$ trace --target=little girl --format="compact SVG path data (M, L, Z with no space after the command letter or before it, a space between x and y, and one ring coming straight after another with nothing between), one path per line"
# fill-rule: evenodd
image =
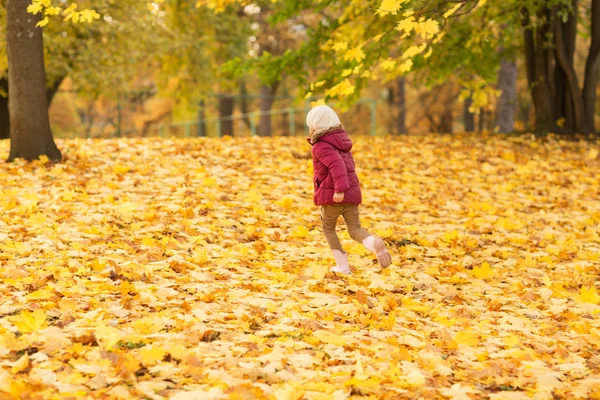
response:
M336 267L330 268L332 272L347 274L351 273L348 263L348 255L344 251L336 232L337 218L342 215L352 239L361 243L368 249L376 254L380 265L384 268L391 264L391 257L382 239L372 235L361 227L359 217L359 206L362 201L362 196L359 181L355 171L355 165L351 153L352 143L334 110L327 106L321 105L314 108L308 113L306 121L310 133L308 140L312 146L312 152L314 171L314 204L321 207L321 216L323 232L336 260Z

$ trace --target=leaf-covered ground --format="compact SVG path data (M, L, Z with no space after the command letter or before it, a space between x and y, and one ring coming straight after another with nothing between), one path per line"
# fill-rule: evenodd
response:
M0 164L0 398L53 398L296 399L395 398L507 399L600 398L600 297L596 288L600 265L600 163L596 144L520 139L433 135L392 139L355 138L355 154L366 200L362 209L364 226L387 239L395 264L381 272L371 256L342 233L355 274L344 278L327 273L333 262L320 232L318 210L313 206L310 161L291 155L309 150L303 138L259 139L59 141L67 160L64 164ZM6 154L8 143L1 143L0 154Z

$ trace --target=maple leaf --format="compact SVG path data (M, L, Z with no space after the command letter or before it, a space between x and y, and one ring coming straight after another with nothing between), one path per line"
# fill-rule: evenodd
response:
M478 394L481 392L473 387L464 386L460 383L456 383L450 388L444 388L440 389L440 393L444 396L452 400L471 400L470 394Z
M80 12L80 18L81 22L86 22L91 23L95 20L99 19L101 16L95 10L85 9Z
M392 14L396 14L399 9L400 9L402 5L406 0L383 0L378 10L378 13L384 15L391 13Z
M154 365L163 359L166 354L166 350L159 346L146 346L140 349L140 354L141 360L143 365L147 366Z
M47 326L47 316L45 312L41 309L36 309L34 312L24 311L19 315L12 318L12 321L19 331L23 333L28 333L35 332L39 331Z
M600 296L597 292L595 286L587 287L583 286L580 291L580 294L576 296L576 301L579 303L600 304Z
M496 276L497 272L490 267L489 263L485 262L479 267L476 267L472 269L471 274L477 278L480 279L489 279Z
M38 1L35 1L27 7L27 12L35 15L39 13L43 10L43 5L42 3Z
M313 336L323 343L336 345L337 346L342 346L350 343L350 340L346 337L338 335L333 334L323 330L313 332Z
M46 26L49 22L49 18L47 17L45 17L45 18L39 21L36 25L36 27L42 27Z

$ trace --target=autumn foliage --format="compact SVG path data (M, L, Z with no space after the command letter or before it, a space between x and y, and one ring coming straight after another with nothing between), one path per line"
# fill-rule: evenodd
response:
M343 234L355 273L347 278L328 273L331 261L319 228L318 210L312 206L311 163L300 155L309 149L303 138L243 139L156 139L59 141L66 160L63 164L17 162L0 165L0 398L52 398L295 399L396 398L505 399L600 398L600 298L596 285L600 262L599 159L597 145L551 139L430 135L393 138L356 137L354 153L366 200L363 209L363 225L387 240L396 264L381 272L373 258ZM7 152L7 143L0 143L0 151Z

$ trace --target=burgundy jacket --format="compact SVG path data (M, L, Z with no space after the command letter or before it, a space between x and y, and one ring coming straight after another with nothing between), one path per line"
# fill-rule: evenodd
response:
M316 139L313 139L314 143L309 140L312 145L312 152L314 171L313 184L314 182L314 205L349 204L361 204L362 200L362 196L359 181L355 171L355 164L351 152L352 146L352 142L342 127L328 132ZM333 196L335 192L340 192L345 194L344 200L340 203L334 203Z

